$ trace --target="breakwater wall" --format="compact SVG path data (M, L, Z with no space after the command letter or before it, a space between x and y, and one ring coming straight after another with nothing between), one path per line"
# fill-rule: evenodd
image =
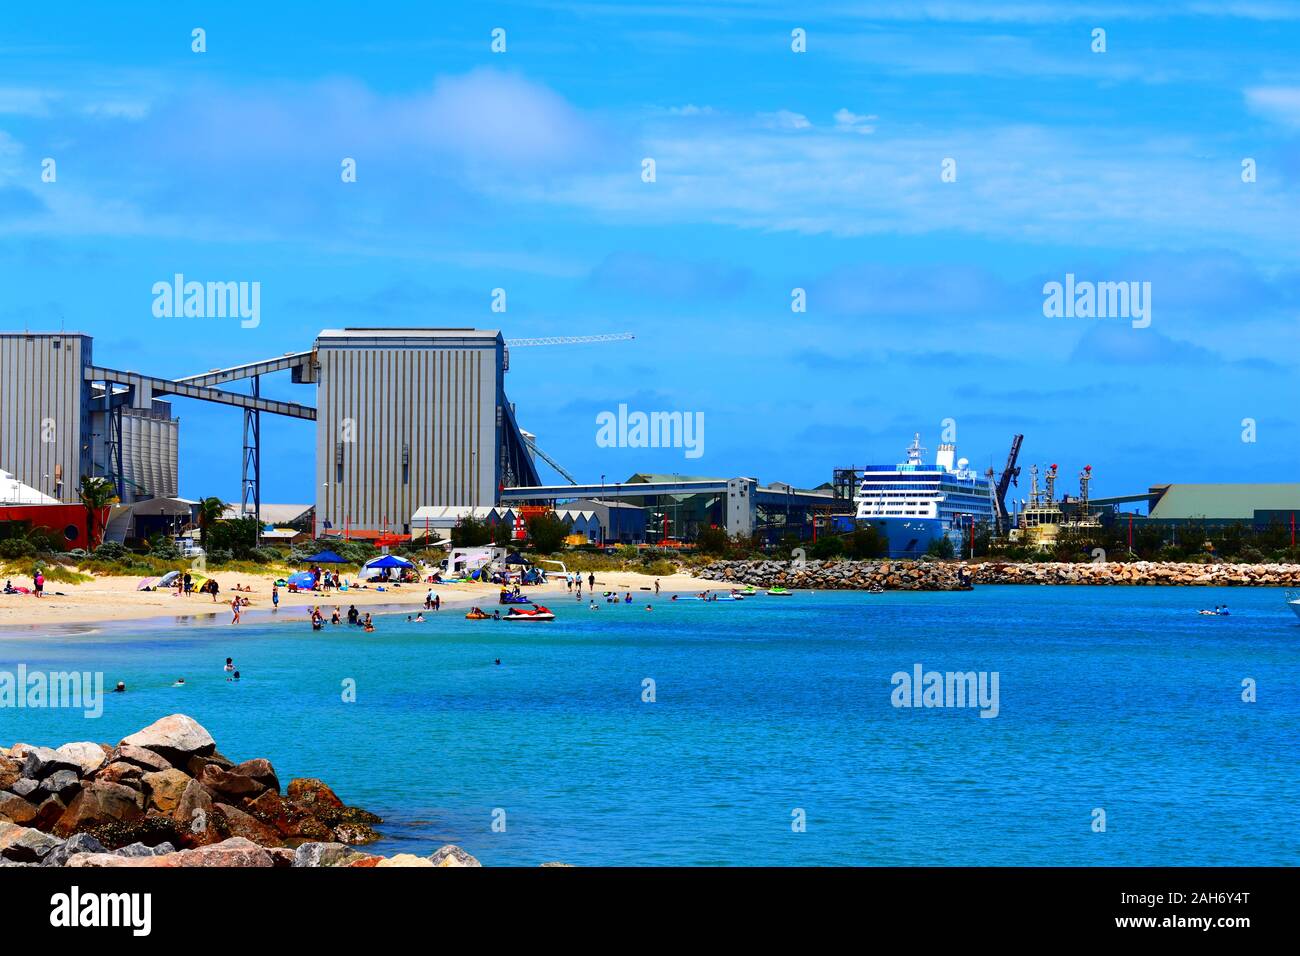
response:
M1084 563L1044 562L1022 563L988 561L963 565L973 584L1054 585L1272 586L1300 588L1300 564L1208 564L1173 562L1106 562ZM753 560L745 561L716 561L695 572L699 577L730 584L827 590L961 590L963 586L960 575L961 563L948 561L787 561Z

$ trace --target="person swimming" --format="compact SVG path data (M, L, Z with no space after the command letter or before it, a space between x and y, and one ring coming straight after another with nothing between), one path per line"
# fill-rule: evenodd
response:
M414 620L415 623L424 623L425 619L422 613L417 613Z
M124 693L126 690L126 686L123 681L119 681L116 685L113 692L116 693Z
M178 678L176 682L171 686L176 687L184 686L185 682L184 678Z
M225 662L224 669L226 672L230 672L234 670L232 657L227 657Z

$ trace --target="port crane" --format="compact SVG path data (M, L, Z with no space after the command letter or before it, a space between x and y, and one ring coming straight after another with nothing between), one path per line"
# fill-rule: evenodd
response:
M1008 514L1006 507L1006 496L1010 486L1014 484L1018 486L1018 478L1020 471L1017 462L1024 434L1014 435L1006 464L998 479L995 491L995 500L996 518L999 534L1006 533ZM992 468L988 474L992 475Z

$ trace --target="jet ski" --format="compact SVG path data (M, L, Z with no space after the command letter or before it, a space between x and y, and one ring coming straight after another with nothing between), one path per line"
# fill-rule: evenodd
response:
M767 590L767 595L772 596L790 596L795 593L783 587L775 586Z
M555 619L555 615L544 606L538 605L526 609L512 606L501 619L507 621L550 621Z

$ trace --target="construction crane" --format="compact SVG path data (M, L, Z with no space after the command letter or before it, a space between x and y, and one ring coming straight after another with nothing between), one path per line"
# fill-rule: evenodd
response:
M1006 464L998 480L995 492L995 504L997 516L998 533L1005 533L1007 526L1007 519L1006 498L1010 485L1014 484L1018 485L1018 477L1021 469L1017 466L1018 455L1024 438L1023 434L1015 434L1013 439Z
M618 333L576 336L557 336L530 338L505 339L504 371L508 371L510 366L510 349L516 347L525 347L601 343L619 341L625 341L634 339L633 333Z

